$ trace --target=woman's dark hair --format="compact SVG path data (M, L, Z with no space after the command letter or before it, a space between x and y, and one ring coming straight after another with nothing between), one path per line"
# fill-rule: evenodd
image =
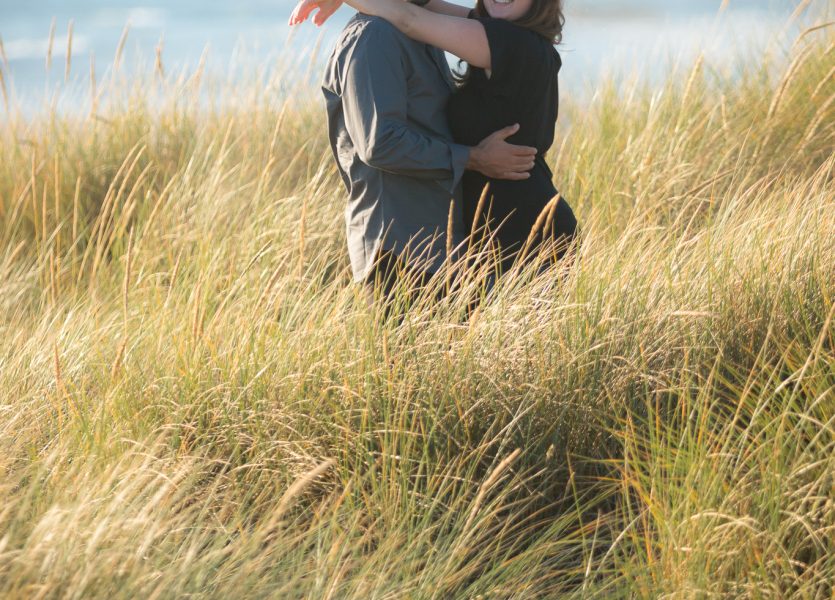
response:
M563 0L533 0L531 6L526 14L512 23L531 30L544 37L554 44L559 44L562 39L562 33L565 20L563 12ZM478 17L490 17L485 7L483 0L476 0L475 12Z
M565 18L563 12L563 0L533 0L527 13L512 23L535 32L545 38L554 45L561 43ZM465 84L469 76L469 65L463 71L454 73L455 78L459 86ZM490 17L482 0L477 0L475 10L476 17ZM459 65L464 65L464 61L459 61Z

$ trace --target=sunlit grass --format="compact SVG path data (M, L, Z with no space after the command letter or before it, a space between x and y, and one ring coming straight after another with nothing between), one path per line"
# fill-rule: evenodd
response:
M535 266L507 275L467 320L467 302L480 292L477 279L463 276L462 291L436 304L428 293L401 319L383 319L351 284L344 238L344 191L333 167L318 96L310 86L273 94L253 83L225 88L226 103L205 102L202 79L162 75L113 86L79 115L47 111L30 118L9 104L0 134L0 594L9 597L403 597L470 598L722 596L830 598L835 576L835 352L832 321L835 286L835 87L831 28L803 35L783 63L755 65L736 78L717 76L700 63L653 89L603 83L589 104L564 99L559 135L549 161L583 228L575 262L537 275Z

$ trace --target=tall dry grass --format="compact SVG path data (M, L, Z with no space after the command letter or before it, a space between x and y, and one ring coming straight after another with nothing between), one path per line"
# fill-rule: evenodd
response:
M166 75L161 60L147 81L99 82L82 115L47 111L30 118L10 100L0 135L0 594L6 597L309 597L313 598L764 597L831 598L835 573L835 352L832 321L835 286L835 120L832 29L822 28L802 35L785 59L771 57L730 77L699 63L658 86L603 84L588 104L565 101L558 142L549 160L583 227L575 264L538 273L534 267L507 275L467 321L465 293L431 304L427 295L401 319L382 319L350 284L343 230L344 193L331 163L317 97L308 86L282 92L281 74L222 89L226 102L214 103L218 86L204 75Z

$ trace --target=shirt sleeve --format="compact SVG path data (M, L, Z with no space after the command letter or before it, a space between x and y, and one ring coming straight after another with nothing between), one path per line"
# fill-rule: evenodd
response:
M399 42L387 26L370 28L359 38L345 65L342 92L345 126L355 147L358 157L369 166L392 173L422 179L436 179L450 194L454 191L464 173L470 152L468 147L424 134L409 123L407 112L408 100L407 77L401 54L396 51Z
M541 51L541 44L537 44L537 34L503 19L484 18L480 20L485 29L491 56L490 80L492 87L509 91L516 89L523 74L528 66L542 60Z

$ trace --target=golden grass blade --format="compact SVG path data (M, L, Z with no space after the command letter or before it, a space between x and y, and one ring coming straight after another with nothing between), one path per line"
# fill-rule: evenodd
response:
M549 201L541 211L529 234L527 239L520 253L518 261L521 266L530 250L535 244L537 239L543 231L543 226L547 218L551 214L560 198L559 193Z
M478 224L480 220L489 194L490 186L490 182L488 181L482 190L474 215L470 236L471 240L474 240L475 234L478 228Z
M6 115L10 115L10 110L9 101L5 78L4 69L0 68L0 91L2 94Z
M70 19L68 23L67 39L67 43L64 78L65 83L69 81L71 70L72 59L73 41L74 20Z
M307 197L302 202L302 208L299 223L299 255L297 269L297 276L300 280L304 274L305 254L305 241L307 212Z
M113 68L114 72L120 68L122 59L123 57L123 53L130 29L130 25L129 23L125 25L120 37L117 47L113 63Z
M133 228L131 228L128 239L128 244L125 259L125 269L123 285L123 315L125 334L127 337L128 325L128 299L129 295L132 265L133 255Z
M521 448L516 448L511 454L506 457L493 469L488 477L482 484L476 497L464 526L464 530L469 530L481 506L486 495L500 479L505 470L511 466L521 453Z
M162 55L164 47L164 37L161 37L156 47L155 52L155 72L160 80L164 80L165 76L165 68L164 70Z
M451 198L448 212L448 216L446 232L446 275L445 288L448 294L451 289L452 281L454 270L453 252L454 226L454 221L455 199Z
M327 459L297 479L292 483L281 497L273 514L271 520L273 526L277 524L291 506L295 499L303 493L309 487L336 464L335 459Z
M98 110L98 93L96 77L96 71L95 56L94 52L91 52L90 57L90 72L89 76L90 80L90 92L91 102L90 117L91 119L96 117Z
M48 43L47 50L45 67L47 72L49 72L51 68L54 45L56 25L56 20L53 16L50 27L48 38Z
M2 65L4 69L8 70L9 64L2 36L0 36L0 60L2 60Z

